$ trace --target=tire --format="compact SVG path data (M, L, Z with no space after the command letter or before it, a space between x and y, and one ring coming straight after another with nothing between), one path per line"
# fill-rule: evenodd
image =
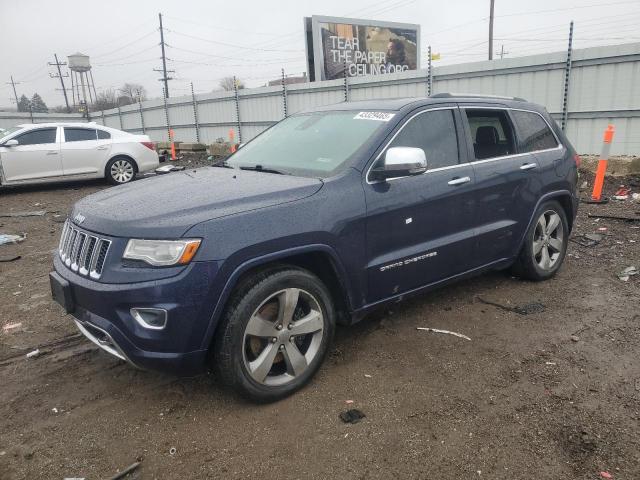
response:
M283 398L302 388L315 374L324 360L335 331L335 311L329 291L319 278L310 272L299 268L285 266L256 274L236 290L232 297L214 341L213 355L214 369L223 383L244 397L259 403L272 402Z
M564 260L568 244L569 230L566 214L561 205L555 201L548 201L539 206L534 216L534 221L528 230L521 250L513 268L513 272L522 278L534 281L542 281L553 277L559 270Z
M131 182L135 177L138 170L135 162L130 158L123 156L118 156L110 159L105 168L105 176L108 182L113 185L119 185Z

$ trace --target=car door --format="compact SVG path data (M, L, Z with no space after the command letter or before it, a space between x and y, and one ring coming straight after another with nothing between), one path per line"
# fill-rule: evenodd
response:
M476 226L477 234L474 249L474 266L478 267L502 260L511 258L516 255L520 240L524 234L538 197L539 185L537 178L538 167L535 156L531 154L519 154L516 145L513 123L507 108L463 106L468 145L471 152L476 181L474 190L476 195L477 205Z
M99 138L98 131L94 128L78 127L68 127L64 126L64 137L61 145L62 161L65 176L94 174L98 176L102 176L104 167L108 158L111 145L110 135L109 138ZM108 132L100 131L108 135Z
M472 188L474 177L473 168L466 161L465 147L457 133L461 123L460 113L455 105L422 110L414 113L402 124L374 162L369 170L382 160L387 149L400 146L423 148L427 161L427 171L420 175L373 182L367 175L364 185L367 208L366 228L367 238L367 269L369 302L373 302L454 276L468 269L474 233L472 228L474 207Z
M5 181L14 182L43 179L60 176L63 174L60 152L59 135L57 126L31 129L12 138L18 141L18 145L0 147L0 160Z

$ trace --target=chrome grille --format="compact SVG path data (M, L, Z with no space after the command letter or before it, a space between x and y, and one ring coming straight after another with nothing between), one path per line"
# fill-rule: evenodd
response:
M68 220L64 224L60 240L58 253L60 258L71 270L90 277L96 279L100 278L107 256L112 241L107 239L92 235L77 228Z

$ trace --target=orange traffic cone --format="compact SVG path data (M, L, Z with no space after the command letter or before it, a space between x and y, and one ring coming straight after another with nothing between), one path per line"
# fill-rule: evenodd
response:
M601 155L600 155L592 192L591 199L586 201L586 203L606 203L610 200L606 197L602 198L602 192L607 165L610 153L611 145L615 130L613 125L609 124L604 133L603 145Z

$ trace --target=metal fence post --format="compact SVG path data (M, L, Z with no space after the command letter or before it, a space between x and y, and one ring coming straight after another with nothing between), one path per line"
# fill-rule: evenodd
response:
M428 48L428 59L427 80L427 96L430 96L432 93L432 54L431 45L429 45Z
M566 127L568 116L568 101L570 86L570 77L572 65L572 49L573 29L574 23L572 20L570 24L568 46L566 63L565 68L564 88L561 127L564 132Z
M237 84L237 80L235 76L233 76L233 81L234 93L236 112L237 127L238 133L238 143L242 143L241 126L240 114L239 103L239 98Z
M171 128L169 120L169 115L168 110L167 99L164 88L163 86L163 93L164 107L166 128L167 128L168 141L171 142L171 138L170 133Z
M287 94L286 81L284 68L282 68L282 87L283 105L284 117L286 118L288 115L288 101Z
M119 104L117 107L119 120L120 130L124 130L123 128L123 124L122 117L121 108Z
M196 142L200 144L200 130L198 117L197 104L193 86L193 82L190 83L191 89L192 100L194 120L196 135Z
M138 100L139 110L139 111L141 126L143 134L146 134L146 131L144 119L144 115L141 101L139 96Z
M347 102L349 101L349 87L348 76L347 67L346 56L343 62L344 66L344 101Z
M104 110L101 110L101 115L102 125L105 126L106 126L104 112Z

